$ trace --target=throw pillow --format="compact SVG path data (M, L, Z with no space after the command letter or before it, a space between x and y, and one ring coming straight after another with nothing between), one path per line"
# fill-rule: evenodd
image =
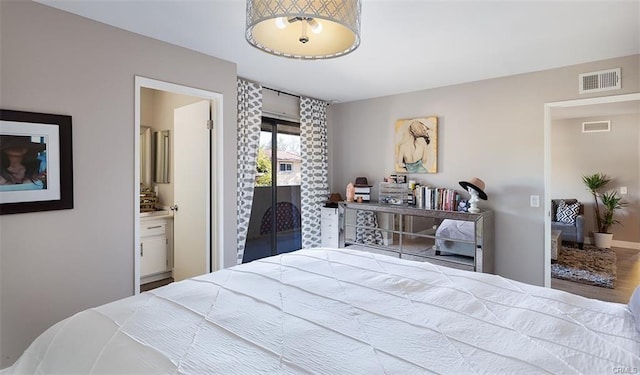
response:
M568 204L564 201L560 201L557 210L556 217L556 221L561 222L567 224L574 224L580 208L580 203L576 202L572 204Z

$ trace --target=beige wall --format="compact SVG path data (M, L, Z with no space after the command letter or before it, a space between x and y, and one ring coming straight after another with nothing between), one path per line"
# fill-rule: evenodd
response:
M629 204L623 210L617 211L616 217L623 225L615 225L610 229L614 235L614 240L640 243L640 161L638 157L640 125L640 117L637 113L628 115L602 116L553 121L551 129L551 146L552 162L551 178L552 184L550 194L551 198L576 198L585 204L585 236L591 236L594 226L593 198L582 182L582 176L600 172L607 174L613 180L608 184L609 189L618 189L623 186L627 188L628 194L620 196ZM611 120L611 132L582 133L582 122Z
M152 89L144 89L141 91L150 93L151 101L143 101L144 96L141 96L141 116L148 110L145 106L150 105L150 110L151 114L150 118L144 120L151 121L147 124L141 120L141 125L145 125L151 127L153 132L164 130L169 130L170 134L170 143L169 152L171 160L180 155L176 153L173 141L174 121L174 110L178 108L198 102L204 99L196 97ZM174 191L173 187L174 173L174 164L172 160L169 164L169 183L153 183L153 186L158 186L158 201L160 206L170 206L174 204Z
M328 111L330 179L331 189L344 194L346 184L358 176L366 176L373 185L372 196L378 195L377 186L384 176L392 173L394 165L393 125L397 119L430 116L438 116L438 174L411 175L411 179L438 186L460 189L458 182L475 176L484 179L489 200L480 202L480 208L495 210L495 271L500 275L538 285L543 285L544 256L544 203L546 199L544 189L544 103L580 98L621 94L640 91L639 55L539 72L476 82L330 106ZM578 95L578 73L622 67L622 90L586 95ZM529 195L540 195L540 208L529 207Z
M133 211L138 199L134 195L134 80L136 75L224 94L223 155L223 202L225 266L235 265L236 233L236 68L235 64L127 32L32 2L20 1L0 1L0 108L70 115L73 123L74 209L0 216L0 368L11 364L37 335L56 322L81 310L131 295L134 291Z

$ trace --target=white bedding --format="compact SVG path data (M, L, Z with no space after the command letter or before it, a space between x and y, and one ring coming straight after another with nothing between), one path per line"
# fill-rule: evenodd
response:
M524 284L493 275L474 273L353 250L320 248L300 251L263 259L174 284L79 313L53 326L39 337L8 372L22 373L125 373L256 374L319 373L326 374L497 373L520 374L624 373L619 369L640 369L640 334L635 328L634 318L626 305L591 300L563 292Z

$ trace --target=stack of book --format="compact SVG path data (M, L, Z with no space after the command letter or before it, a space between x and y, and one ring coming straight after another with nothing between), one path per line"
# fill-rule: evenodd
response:
M370 201L371 191L371 186L355 186L354 189L354 197L356 201L360 197L361 197L363 202L364 201L366 202Z
M417 186L416 190L420 189L419 191L415 191L416 198L416 205L420 208L453 211L458 211L458 205L462 197L457 191L453 189L433 187L423 186Z

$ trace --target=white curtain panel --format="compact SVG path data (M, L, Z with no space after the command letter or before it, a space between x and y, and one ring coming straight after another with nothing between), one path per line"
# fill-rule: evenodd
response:
M237 183L237 239L237 264L241 264L243 259L248 229L250 220L256 173L256 166L260 137L262 117L262 87L258 84L240 79L237 80L237 172L238 176Z
M319 246L321 242L321 206L327 201L329 193L328 180L328 156L327 145L326 102L315 99L301 97L300 106L301 150L302 155L301 180L302 248L309 248Z

